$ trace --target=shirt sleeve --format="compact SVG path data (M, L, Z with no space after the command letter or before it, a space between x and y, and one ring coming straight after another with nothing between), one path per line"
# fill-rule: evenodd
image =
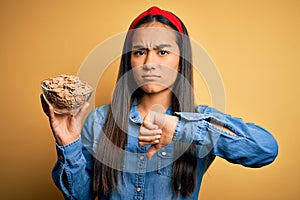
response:
M232 117L231 115L225 114L213 108L206 106L201 106L197 108L198 112L194 113L182 112L175 113L180 117L175 131L173 140L179 142L187 142L193 144L199 145L200 149L198 153L198 157L202 158L206 156L210 153L223 158L232 163L239 164L249 167L261 167L271 163L274 161L278 153L278 144L274 137L265 129L253 123L246 123L240 118ZM237 134L235 135L217 127L216 125L222 126Z
M57 186L62 192L65 198L70 200L77 199L93 199L91 176L93 163L93 158L86 149L82 147L82 141L80 137L79 139L68 145L64 146L56 145L58 160L52 171L52 177L54 181Z
M63 194L65 199L75 200L85 200L94 199L93 190L93 180L92 176L93 172L94 159L95 147L96 149L95 141L99 138L102 131L103 124L105 123L105 116L107 107L99 107L90 113L85 122L82 129L81 133L81 137L72 143L65 146L56 145L58 159L52 171L52 177L57 187L61 190Z

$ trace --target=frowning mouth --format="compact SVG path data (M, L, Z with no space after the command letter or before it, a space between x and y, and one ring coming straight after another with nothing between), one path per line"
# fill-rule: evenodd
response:
M154 81L160 78L160 76L156 75L143 75L141 76L144 81Z

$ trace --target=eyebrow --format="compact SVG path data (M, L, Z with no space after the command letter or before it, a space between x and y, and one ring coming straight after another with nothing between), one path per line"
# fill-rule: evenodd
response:
M158 45L157 45L153 48L156 49L162 49L166 47L172 47L172 45L170 44L160 44ZM135 45L134 44L133 49L148 49L148 48L142 45Z

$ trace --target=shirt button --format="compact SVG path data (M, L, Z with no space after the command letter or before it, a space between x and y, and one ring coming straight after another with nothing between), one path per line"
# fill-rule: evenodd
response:
M144 160L144 156L142 154L139 158L140 160Z
M139 187L137 188L136 189L137 192L141 192L141 188Z
M168 155L167 154L164 150L161 154L164 156Z
M62 155L59 156L60 160L64 160L64 156Z

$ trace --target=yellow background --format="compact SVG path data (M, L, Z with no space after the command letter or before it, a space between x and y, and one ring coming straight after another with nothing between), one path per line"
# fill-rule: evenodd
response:
M56 160L55 144L46 118L41 109L39 98L41 92L39 84L42 79L62 73L76 74L82 62L94 47L113 35L126 30L133 18L151 5L158 5L177 14L186 25L192 38L201 44L207 51L215 62L222 77L226 93L226 112L261 125L273 133L279 144L279 155L274 163L261 169L250 169L231 164L219 158L215 162L204 177L200 200L261 200L280 200L284 199L295 200L300 199L299 167L300 163L300 134L297 127L299 122L299 90L300 38L300 0L264 0L260 1L216 0L205 1L201 0L154 0L68 1L0 1L1 35L0 39L1 101L1 130L0 199L63 199L51 180L51 170ZM100 93L98 88L96 95L98 105L108 101L110 93L109 89ZM114 81L107 77L107 83L98 86L105 87ZM208 99L203 97L202 103L209 103Z

